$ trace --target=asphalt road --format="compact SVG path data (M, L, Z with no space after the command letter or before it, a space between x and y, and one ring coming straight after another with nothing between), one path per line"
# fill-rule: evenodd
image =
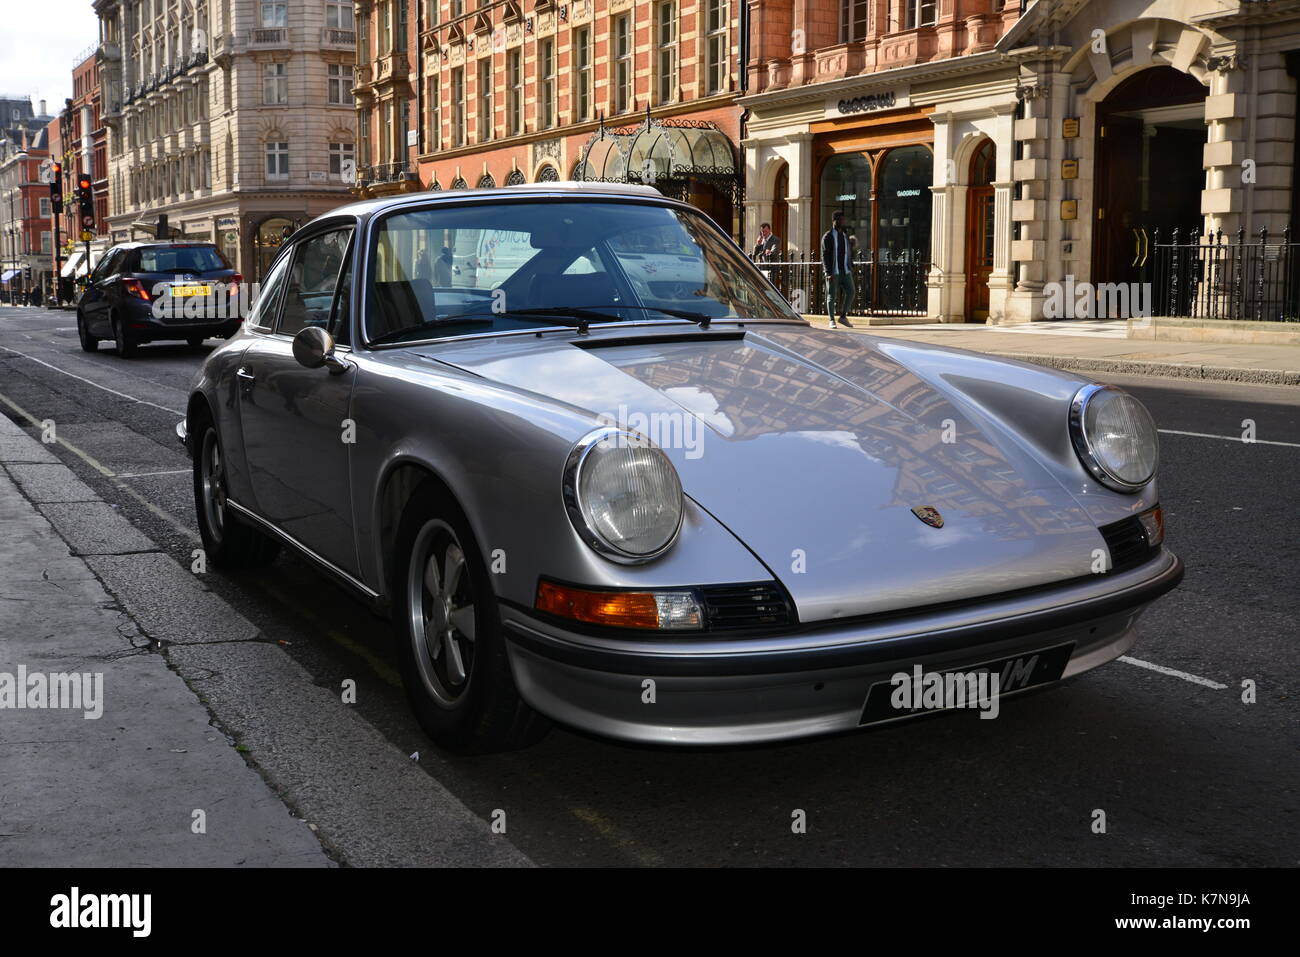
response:
M440 757L409 715L397 678L386 625L290 556L251 576L206 575L206 584L299 662L318 686L336 688L345 677L358 681L358 710L399 755L421 752L420 766L483 818L507 809L510 840L538 864L801 865L1294 865L1300 862L1300 647L1300 522L1295 485L1300 465L1300 390L1113 375L1148 404L1163 432L1161 483L1171 545L1188 564L1184 585L1147 612L1132 657L1164 671L1121 660L1057 687L1005 701L998 721L980 721L971 711L932 717L861 733L758 748L683 750L630 746L556 728L541 744L525 752L468 759ZM0 307L0 412L31 429L30 418L55 420L61 441L52 451L187 568L195 541L189 463L172 435L194 370L206 352L179 344L143 346L134 361L79 351L71 313ZM326 725L295 756L304 781L340 760ZM806 812L807 833L792 833L792 812ZM1106 834L1093 833L1094 811L1105 811ZM1256 703L1242 702L1244 680L1257 686ZM1240 441L1246 419L1254 421L1256 443ZM364 832L369 818L360 814L348 826Z

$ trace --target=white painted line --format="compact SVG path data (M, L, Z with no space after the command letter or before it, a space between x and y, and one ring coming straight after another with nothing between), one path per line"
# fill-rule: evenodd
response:
M120 473L115 477L123 479L129 479L158 476L184 474L188 475L192 473L193 469L176 470L158 471L142 473Z
M1245 441L1239 436L1227 436L1194 432L1165 429L1157 429L1159 433L1228 441L1246 445L1255 444L1261 444L1296 448L1300 448L1300 443L1257 439L1250 441Z
M153 407L180 416L185 416L183 412L147 401L110 388L86 378L67 371L45 361L5 346L0 346L1 349L42 365L50 369L112 394L136 403Z
M1162 674L1178 678L1217 690L1222 690L1228 687L1227 685L1185 672L1169 668L1125 655L1117 660Z

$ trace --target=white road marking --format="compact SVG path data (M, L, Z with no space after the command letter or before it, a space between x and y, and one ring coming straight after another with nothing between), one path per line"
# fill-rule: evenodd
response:
M131 479L145 477L182 474L191 474L193 469L183 469L179 470L174 470L158 471L142 473L120 473L115 477L123 479Z
M1300 448L1300 443L1258 439L1246 441L1239 436L1229 436L1158 428L1159 433L1220 440L1233 442L1246 445L1255 444L1261 444L1296 448Z
M1120 661L1162 674L1178 678L1217 690L1222 690L1228 687L1227 685L1185 672L1169 668L1125 655L1118 657Z
M45 361L5 346L0 345L1 349L32 361L94 387L136 403L145 405L180 416L185 416L183 412L138 398L103 385L86 378L67 371Z

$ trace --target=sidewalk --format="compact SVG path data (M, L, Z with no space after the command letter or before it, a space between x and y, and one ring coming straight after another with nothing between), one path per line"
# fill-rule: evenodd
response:
M88 565L97 557L155 552L155 547L38 442L0 414L0 634L0 866L329 866L318 839L285 805L213 725L205 707L109 594ZM42 693L46 675L90 676L73 684L51 681Z
M869 327L850 318L862 334L909 339L1018 359L1065 370L1089 373L1119 373L1279 385L1300 385L1300 345L1240 344L1129 339L1125 334L1123 321L1101 322L1076 321L1040 322L1016 326L991 326L972 324L919 324ZM804 316L815 325L826 329L828 324L825 316Z

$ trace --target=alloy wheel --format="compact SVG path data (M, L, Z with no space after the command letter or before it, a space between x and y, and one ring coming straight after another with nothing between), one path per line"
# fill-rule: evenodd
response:
M427 522L416 536L408 569L408 627L421 680L429 694L439 706L450 709L457 706L465 695L472 677L475 652L476 603L465 554L455 532L447 523L435 519Z

